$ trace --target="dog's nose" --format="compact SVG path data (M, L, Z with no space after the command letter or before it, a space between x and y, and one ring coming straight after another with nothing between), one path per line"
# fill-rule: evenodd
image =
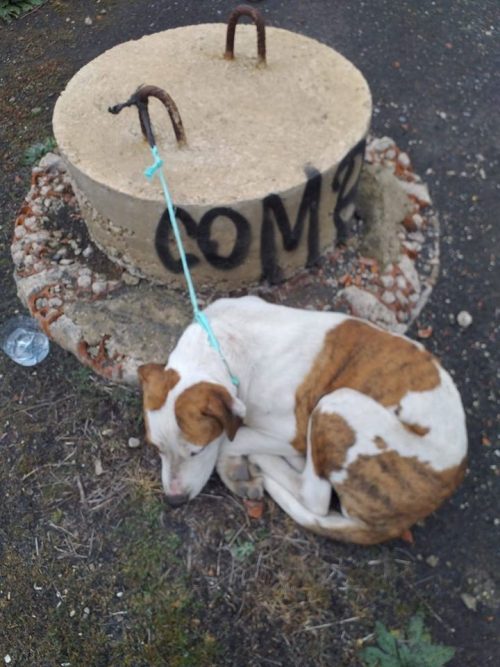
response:
M189 495L187 494L178 494L174 495L166 495L166 499L168 503L171 507L177 507L185 503L189 500Z

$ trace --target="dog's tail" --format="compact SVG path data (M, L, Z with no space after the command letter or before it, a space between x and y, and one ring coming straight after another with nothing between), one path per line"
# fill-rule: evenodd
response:
M335 540L350 542L367 545L376 544L398 536L385 531L378 531L359 520L347 517L337 512L333 511L324 516L314 514L306 508L288 491L268 476L264 476L265 489L278 505L294 520L308 530Z

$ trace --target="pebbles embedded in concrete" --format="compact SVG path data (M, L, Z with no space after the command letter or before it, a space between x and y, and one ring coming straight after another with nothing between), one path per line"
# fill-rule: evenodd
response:
M91 276L84 275L80 275L77 280L77 286L82 289L86 289L90 288L92 284L92 280Z
M371 145L372 150L375 152L383 153L388 150L394 148L396 144L395 144L394 140L389 137L383 137L381 138L376 138L372 140Z
M390 291L384 291L382 295L382 300L387 304L391 304L395 302L396 301L396 297L394 293Z
M385 328L395 331L400 332L401 328L397 321L395 314L373 295L355 286L349 286L338 295L347 301L353 314L358 317L367 319Z
M395 281L394 277L390 274L386 275L382 275L381 277L381 281L384 287L389 288L393 287L395 282Z
M412 219L417 228L421 228L422 225L424 221L423 217L419 214L414 214L412 217Z
M431 200L427 186L423 183L409 182L402 181L401 184L402 189L408 194L414 196L418 200L423 203L427 205L431 205Z
M127 442L129 448L137 448L141 445L141 441L138 438L134 437L130 437L128 440L128 444Z
M420 292L421 286L420 280L414 261L413 263L407 255L403 255L399 261L398 266L405 278L410 284L412 288L415 292Z
M402 152L398 155L397 161L402 165L402 166L407 167L410 165L410 161L409 157L406 153Z
M61 172L65 172L66 168L63 160L60 155L53 152L49 152L42 157L38 165L38 168L43 171L56 169Z
M122 279L125 284L133 286L138 284L140 282L140 278L137 277L126 271L122 274Z
M403 293L401 290L397 290L395 294L397 300L400 304L405 305L408 303L408 299Z
M97 295L101 295L107 292L107 285L105 281L97 281L92 283L92 292Z
M93 254L93 250L92 246L87 246L82 252L83 257L87 258L89 257Z

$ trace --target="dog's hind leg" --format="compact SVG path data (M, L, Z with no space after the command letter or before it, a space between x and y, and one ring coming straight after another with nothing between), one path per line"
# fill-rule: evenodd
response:
M307 439L307 452L305 466L299 471L281 457L270 456L257 454L250 457L250 461L254 463L261 469L265 479L270 478L291 494L310 512L319 516L325 516L329 510L332 493L332 487L329 480L319 477L315 470L314 464L312 439L314 435L312 431L313 423L312 418L309 423Z
M268 476L264 476L265 489L274 500L289 516L306 529L329 538L347 542L369 545L378 543L390 539L393 535L375 530L361 521L356 519L344 516L336 512L331 512L324 516L319 516L308 509L290 492Z

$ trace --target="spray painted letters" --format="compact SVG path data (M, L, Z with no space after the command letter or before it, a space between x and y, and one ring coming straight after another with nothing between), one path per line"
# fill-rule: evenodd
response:
M242 265L247 257L252 243L260 242L260 254L262 278L272 283L280 282L282 275L278 260L276 230L281 236L282 245L285 251L292 252L297 249L304 235L304 230L307 225L307 252L306 267L311 265L319 259L319 209L321 197L322 179L320 172L313 168L306 168L307 181L295 220L292 224L281 198L278 194L270 194L262 200L262 221L260 229L260 239L253 231L249 221L243 215L228 207L216 207L207 211L197 223L188 212L180 207L176 209L176 216L186 235L196 243L203 258L217 270L230 271ZM342 160L334 176L331 187L337 196L333 217L338 242L344 242L346 235L346 225L353 211L353 202L364 153L365 144L363 140ZM182 273L182 267L177 251L171 252L174 247L168 213L166 209L158 223L155 238L156 253L167 270L174 273ZM213 223L219 218L225 218L233 228L235 241L229 254L219 255L218 242L212 236ZM187 253L186 258L190 268L194 268L203 259L197 254Z

